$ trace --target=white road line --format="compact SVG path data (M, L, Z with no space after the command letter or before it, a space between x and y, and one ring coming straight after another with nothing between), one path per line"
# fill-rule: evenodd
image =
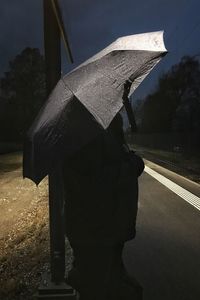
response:
M186 201L199 210L200 210L200 198L187 190L181 187L172 181L148 167L146 165L145 167L145 172L150 175L161 183L176 194Z

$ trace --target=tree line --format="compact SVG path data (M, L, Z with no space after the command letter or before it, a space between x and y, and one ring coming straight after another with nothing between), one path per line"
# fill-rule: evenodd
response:
M0 141L12 141L23 142L25 132L27 131L45 100L46 93L45 80L45 65L44 58L40 53L39 49L35 48L26 48L9 63L9 70L5 72L0 81Z
M198 57L184 56L179 63L171 67L169 71L160 76L157 88L154 92L150 94L144 99L136 100L135 113L139 132L148 133L184 132L191 133L200 133L200 65Z

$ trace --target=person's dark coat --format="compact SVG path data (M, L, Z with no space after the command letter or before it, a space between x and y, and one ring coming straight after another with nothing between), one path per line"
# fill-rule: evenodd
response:
M99 136L75 155L65 161L64 170L66 209L66 234L72 243L88 244L92 243L111 244L122 242L132 239L135 235L135 229L138 201L138 181L137 179L141 172L142 160L124 149L123 138L119 141L112 130L107 130Z

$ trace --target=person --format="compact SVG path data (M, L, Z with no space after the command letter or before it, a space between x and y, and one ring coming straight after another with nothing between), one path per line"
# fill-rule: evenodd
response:
M69 240L73 250L74 258L73 268L69 274L68 281L80 294L80 300L142 299L142 288L137 282L129 277L125 270L122 259L122 253L125 242L134 238L136 233L135 232L138 203L138 176L142 173L144 166L142 159L129 150L125 142L123 130L123 121L121 115L118 113L111 123L109 127L72 157L66 159L64 165L64 174L66 197L66 234Z

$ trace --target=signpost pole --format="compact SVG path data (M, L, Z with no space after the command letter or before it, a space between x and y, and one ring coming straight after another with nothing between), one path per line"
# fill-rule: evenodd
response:
M49 175L49 218L50 240L50 267L51 271L50 274L43 274L43 279L38 291L37 299L62 299L78 299L74 289L65 283L65 242L64 219L64 201L62 173L62 169L58 164ZM46 75L46 83L47 95L48 97L60 78L61 74L61 54L60 35L60 31L55 14L53 10L52 1L48 0L43 0L44 22L44 45L45 53Z

